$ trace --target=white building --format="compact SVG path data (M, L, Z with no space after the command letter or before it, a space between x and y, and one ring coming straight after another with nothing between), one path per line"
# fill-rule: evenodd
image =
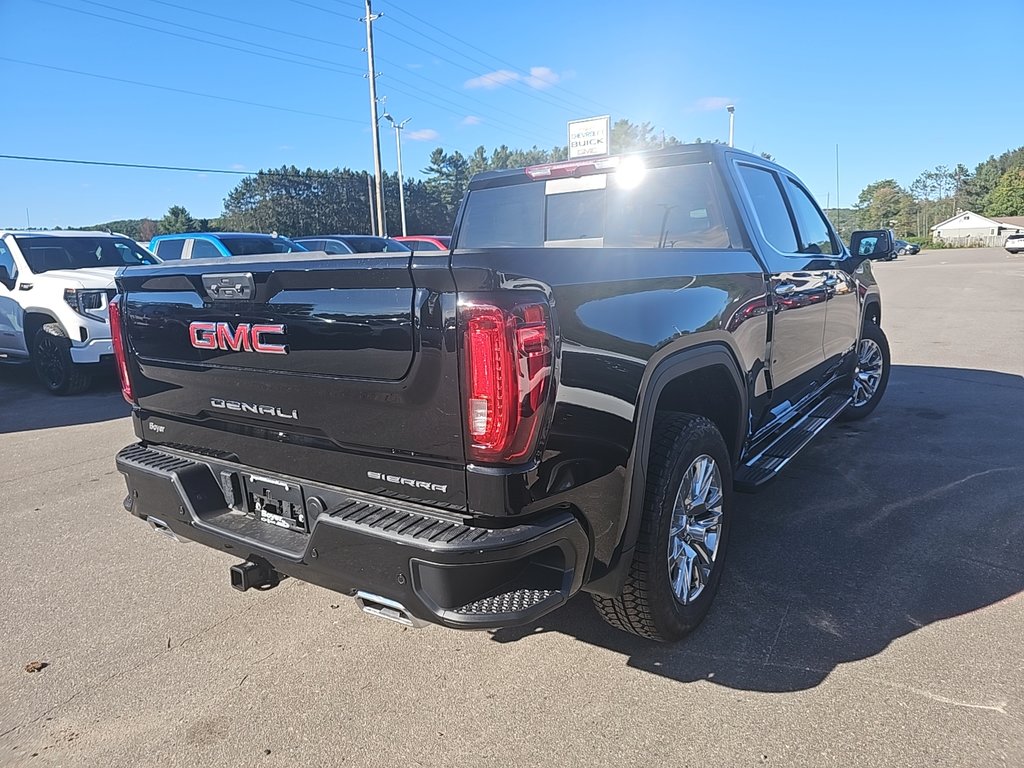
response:
M1001 246L1009 234L1024 233L1024 216L1010 217L986 217L970 211L961 211L952 217L931 227L932 239L960 246L973 245Z

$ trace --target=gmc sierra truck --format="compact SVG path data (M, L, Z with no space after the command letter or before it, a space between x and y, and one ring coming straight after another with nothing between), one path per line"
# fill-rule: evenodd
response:
M241 561L229 569L237 589L269 588L288 575L352 596L365 612L414 627L430 622L454 628L495 628L532 622L585 590L611 625L648 638L676 641L695 627L708 610L722 576L733 520L734 489L753 490L770 480L832 420L863 418L876 407L886 387L890 364L879 293L869 260L889 258L893 245L888 231L857 232L847 249L804 185L788 170L753 155L711 144L479 174L472 180L456 221L450 252L334 255L317 252L166 263L121 270L110 314L118 369L138 440L116 457L128 486L125 508L163 534L217 548Z

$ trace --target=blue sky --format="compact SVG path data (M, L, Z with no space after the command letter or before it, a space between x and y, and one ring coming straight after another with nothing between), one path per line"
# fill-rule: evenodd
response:
M736 146L770 152L807 182L822 204L835 205L835 145L840 145L841 202L848 205L866 183L890 176L907 185L922 171L937 164L976 163L1023 142L1024 100L1010 98L1017 85L1008 74L1020 71L1019 46L997 42L1020 19L1020 0L960 4L859 1L855 9L821 1L700 3L665 0L578 3L525 0L515 2L376 0L374 10L385 14L375 26L379 94L397 119L411 117L403 141L406 175L418 174L435 145L470 153L476 147L565 144L565 121L598 113L650 122L681 138L727 138L726 102L737 105ZM7 33L0 54L0 83L7 112L0 128L0 153L242 170L281 166L370 168L372 164L362 14L359 0L0 0L0 27ZM161 215L173 204L183 204L196 216L215 217L237 176L71 166L0 160L0 226L24 226L28 207L33 226L52 226ZM385 169L395 170L394 133L386 126L381 133ZM206 94L209 98L72 73L68 70Z

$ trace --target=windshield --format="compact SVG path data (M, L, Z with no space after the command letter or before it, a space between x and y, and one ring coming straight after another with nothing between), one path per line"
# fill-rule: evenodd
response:
M360 236L352 237L346 236L343 240L355 253L394 252L409 252L411 249L399 242L390 238L386 238L373 236Z
M218 238L232 255L256 255L277 253L304 252L306 248L284 237L269 237L247 236L222 236Z
M33 236L15 237L31 272L35 274L56 270L72 270L99 267L116 267L160 263L158 259L127 238L90 236L72 237Z

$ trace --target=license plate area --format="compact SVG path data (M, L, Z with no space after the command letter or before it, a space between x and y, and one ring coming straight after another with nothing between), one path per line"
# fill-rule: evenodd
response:
M247 514L262 522L293 531L305 533L309 530L305 504L304 492L301 485L243 472L242 479L244 504Z

